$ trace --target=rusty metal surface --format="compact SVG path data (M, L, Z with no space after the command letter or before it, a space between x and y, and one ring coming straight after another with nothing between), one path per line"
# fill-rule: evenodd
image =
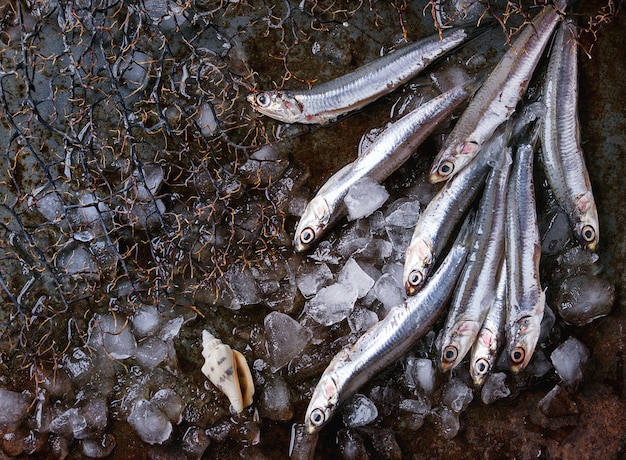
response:
M168 314L185 316L188 321L176 341L176 378L153 370L146 379L178 390L190 404L183 422L164 446L146 446L125 422L120 395L134 378L122 362L103 366L116 377L107 432L115 436L116 446L111 458L184 458L178 446L188 426L210 428L230 421L239 433L208 446L202 458L287 458L292 423L301 423L311 391L322 369L305 369L307 376L292 376L285 367L279 374L291 385L293 417L287 420L254 419L252 412L233 422L221 396L204 384L198 340L202 327L209 327L232 339L233 346L248 353L248 361L263 357L263 319L271 308L255 304L235 311L224 306L231 299L216 297L220 277L235 263L261 263L266 259L301 262L291 256L290 237L297 218L286 206L288 200L243 167L250 153L266 143L276 143L280 160L272 164L278 177L286 177L301 195L313 193L338 168L354 159L362 133L386 123L396 96L387 98L327 128L286 127L253 113L244 100L248 90L280 86L303 89L308 82L331 79L359 66L392 47L433 32L432 18L416 5L403 2L338 3L293 2L195 2L198 23L181 26L143 22L132 46L114 33L119 23L109 18L89 31L76 24L69 34L83 51L94 45L95 57L86 51L80 64L89 70L99 59L112 64L136 48L153 56L148 91L121 91L106 70L87 75L82 89L71 76L71 63L62 51L57 10L42 19L44 39L26 51L15 28L15 13L10 6L0 7L4 19L0 65L4 99L0 129L5 166L0 185L4 197L1 271L6 288L2 292L2 387L34 392L33 370L55 367L68 349L85 345L91 314L109 311L130 316L138 304L163 302ZM560 335L578 337L591 351L583 383L571 397L579 411L575 417L546 418L536 407L556 381L554 374L511 397L486 406L476 398L460 416L461 430L454 439L444 439L432 422L415 431L397 429L395 416L389 413L373 430L394 432L403 459L524 458L623 458L626 447L626 300L624 296L626 257L626 163L623 157L626 144L626 20L623 10L613 21L583 39L592 59L580 58L580 111L583 145L602 220L599 254L606 278L616 285L616 302L610 315L583 327L561 326ZM43 184L62 191L65 210L76 207L76 191L89 189L118 213L107 230L117 241L118 272L70 280L55 276L60 247L75 247L68 236L73 230L41 218L27 204L28 195ZM127 182L139 164L161 166L165 179L158 195L144 199L150 205L165 199L167 211L137 228ZM410 162L387 181L389 191L396 197L415 184L435 153L444 125ZM487 69L502 53L505 39L497 28L486 37L453 55L442 67L467 62L475 54L487 57L474 71ZM38 88L53 81L55 101L27 100L30 89L19 75L21 55L31 55L38 71L31 74ZM338 417L320 434L315 459L340 457L336 435L343 425ZM195 117L198 101L209 101L220 124L217 134L203 135ZM16 310L15 302L32 307L41 293L64 292L51 303L49 319ZM35 291L19 296L29 276L19 270L25 267L45 275ZM73 143L59 133L67 133L74 141L89 119L94 143ZM62 178L68 144L77 152L72 178ZM375 379L367 388L387 385L402 374L394 367ZM400 95L432 91L427 80L419 78ZM300 296L281 310L298 319L304 302ZM246 438L245 423L257 424L261 434L258 444ZM111 17L123 23L125 3L102 1L113 6ZM323 334L327 340L336 339L349 328L344 326ZM599 0L584 5L591 13L599 10L606 2ZM10 233L33 241L7 244ZM75 441L68 458L84 458ZM34 27L23 1L24 28ZM29 458L50 458L50 450L43 448ZM128 129L130 113L144 124ZM75 98L79 95L95 108L91 112ZM47 125L31 111L35 101ZM187 97L179 91L187 71ZM80 40L93 34L98 41ZM206 230L210 221L218 230ZM74 334L68 339L68 323ZM122 167L110 166L119 159Z

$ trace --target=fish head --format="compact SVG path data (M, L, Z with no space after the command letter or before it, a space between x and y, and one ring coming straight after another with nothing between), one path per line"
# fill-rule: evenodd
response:
M413 295L419 291L423 286L430 271L434 257L432 247L428 242L420 238L412 240L406 251L403 279L406 291L408 295Z
M271 91L265 91L248 95L247 99L254 109L262 114L286 123L295 123L300 121L303 116L303 106L294 96L284 92L273 90Z
M340 389L331 372L323 375L315 388L307 409L304 423L306 431L310 434L316 434L322 427L326 425L333 416L337 409L339 399Z
M519 372L527 366L534 352L540 333L540 318L528 315L521 318L514 323L511 329L511 339L509 342L508 359L509 357L511 371L515 373Z
M429 179L431 183L436 183L451 179L455 175L463 169L478 153L480 146L477 142L471 141L465 141L451 144L445 147L437 156L431 168Z
M475 321L471 321L463 320L454 325L448 341L442 344L441 358L440 362L442 371L448 371L454 368L460 363L467 353L477 337L480 327L479 323Z
M495 362L497 347L497 337L490 329L483 329L479 334L473 348L470 363L470 371L473 381L476 386L481 386L491 371Z
M318 242L324 234L329 226L332 213L327 201L322 197L319 196L312 199L308 204L296 228L293 244L296 252L302 252L310 248Z
M591 251L596 251L599 238L599 225L597 208L595 202L592 192L588 191L577 198L574 213L574 231L576 236L582 244L586 246Z

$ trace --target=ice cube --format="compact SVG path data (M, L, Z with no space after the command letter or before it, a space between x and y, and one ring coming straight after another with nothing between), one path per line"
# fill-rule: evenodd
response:
M333 279L333 275L327 264L323 262L305 262L299 268L296 277L296 282L299 290L305 298L311 298L323 287L327 285Z
M409 200L401 199L393 203L390 207L385 218L386 225L388 226L399 227L407 229L413 229L417 223L420 213L420 203L416 200Z
M172 425L165 414L154 404L144 399L138 399L134 404L131 412L127 419L128 423L132 426L143 441L149 444L160 444L169 439L172 432Z
M378 411L375 404L368 398L365 395L357 393L346 403L342 410L342 417L345 424L348 428L353 428L365 426L373 422L378 416Z
M15 392L0 388L0 427L5 428L14 429L25 415L30 404L31 398L24 394Z
M185 403L181 397L173 390L168 388L164 388L156 392L150 400L150 402L160 409L172 423L179 424L182 420L182 415L185 408Z
M91 436L81 441L83 454L89 458L106 458L111 454L116 445L115 437L105 432L104 434Z
M84 418L86 422L88 431L99 433L104 431L108 422L108 405L106 399L98 396L94 396L87 400L80 408L80 413Z
M306 307L308 315L322 325L329 326L345 319L352 310L357 299L358 292L353 288L340 283L336 283L320 290L315 297L308 301Z
M417 358L410 356L407 360L405 375L410 388L413 388L421 391L426 395L430 395L434 389L435 385L436 372L434 364L430 359L422 358Z
M273 376L267 380L262 390L259 403L259 407L261 414L271 420L278 421L285 421L289 420L293 417L294 413L290 389L284 379L279 376Z
M84 377L93 369L94 365L91 357L86 354L81 348L74 348L72 352L68 353L63 356L63 365L69 378L74 382Z
M154 369L166 360L169 352L169 348L167 344L158 337L149 337L140 342L134 356L139 364L149 369Z
M403 302L406 298L406 290L398 283L393 275L389 273L384 273L376 282L373 287L376 297L384 306L387 311Z
M394 256L395 259L403 259L412 237L413 229L410 229L403 227L388 225L385 229L388 238L392 246L395 251Z
M356 333L360 333L364 332L378 322L378 316L372 311L365 308L354 308L348 317L348 323L350 328L352 332Z
M473 392L470 387L465 384L462 380L453 377L445 386L445 387L442 399L442 403L449 408L458 413L466 409L466 408L473 399Z
M194 118L200 131L203 136L208 137L212 136L216 131L218 127L213 110L212 105L208 102L203 102L198 105L195 117Z
M433 410L432 414L434 419L434 423L441 436L445 439L449 440L454 438L458 433L460 429L460 422L458 413L444 406L441 406Z
M87 422L84 416L80 412L78 408L71 408L60 414L53 419L50 424L50 431L66 437L72 437L83 432L87 427Z
M151 305L141 305L134 313L131 319L135 336L143 337L154 334L159 327L160 326L161 318L156 307Z
M486 404L490 404L499 399L509 396L511 392L505 382L506 378L506 374L503 371L498 373L494 373L489 376L483 386L481 392L481 400Z
M580 274L564 279L560 285L556 293L553 305L555 305L561 318L568 324L579 326L587 324L598 318L609 315L615 299L615 286L611 283L603 279L596 276L584 274Z
M542 229L542 254L551 255L557 254L563 250L565 246L572 236L570 223L567 214L559 208L556 208L546 213L544 220L549 220L544 224L543 220L540 225L541 227L546 226L545 230Z
M137 348L137 344L127 320L123 315L107 315L103 316L95 315L94 320L94 325L90 333L89 342L92 347L102 347L108 355L117 360L122 360L133 356Z
M428 415L431 409L431 405L427 398L418 394L415 399L406 399L400 402L399 406L400 412L400 417L407 429L414 431L418 430L423 425L425 417Z
M231 304L226 306L234 310L238 309L244 306L260 303L262 300L256 281L250 269L241 266L237 264L232 264L224 275L224 280L232 293L233 297Z
M271 367L272 372L275 372L287 364L290 360L299 355L311 339L311 332L289 316L283 313L277 312L271 312L265 317L264 322L268 361Z
M571 388L575 388L582 379L583 375L583 367L589 356L588 350L584 344L574 337L570 337L553 351L550 357L555 369L565 385Z
M318 245L312 253L307 257L313 260L320 262L324 262L333 265L339 264L340 257L334 252L332 243L326 240L322 240Z
M100 275L96 261L93 255L86 249L80 246L71 245L58 252L54 262L56 267L64 271L68 275L72 277L81 277L87 279L98 279Z
M570 398L566 391L560 385L556 385L539 402L538 406L541 412L548 417L558 417L578 414L578 410L575 403Z
M340 272L337 281L345 285L350 286L357 290L357 298L362 298L367 294L374 284L374 280L367 274L353 258L349 258L346 262Z
M178 316L171 319L164 324L158 335L158 336L162 341L167 342L177 337L183 324L184 324L185 320L184 316Z
M65 211L65 207L59 192L56 190L52 190L44 191L45 186L37 189L32 193L32 197L28 201L28 205L32 207L33 203L42 216L50 222L54 222L63 216Z
M349 189L344 201L348 211L348 219L353 220L368 216L379 208L388 199L389 195L385 187L379 184L374 180L368 177L365 177L355 184Z
M188 456L188 458L201 459L205 451L210 444L210 439L207 435L204 430L197 427L189 427L185 433L182 440L182 449Z

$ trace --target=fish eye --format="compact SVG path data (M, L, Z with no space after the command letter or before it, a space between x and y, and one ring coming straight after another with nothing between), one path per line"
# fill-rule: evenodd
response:
M305 244L309 244L313 241L315 237L315 233L313 229L311 227L307 227L301 232L300 237L300 239L301 243Z
M489 365L486 359L482 358L481 358L476 361L475 366L475 370L478 375L482 375L486 374L489 368Z
M270 102L270 97L267 95L263 93L258 95L257 94L256 100L259 106L264 107L265 107L269 106Z
M525 356L525 352L523 348L518 346L519 347L516 347L511 351L510 358L513 364L521 364L524 360Z
M411 272L410 273L408 277L408 281L411 286L417 286L421 284L423 280L423 277L420 271L416 270L415 270Z
M447 160L445 161L444 161L439 165L438 172L441 176L448 176L452 173L454 169L454 165L453 162Z
M595 229L590 225L585 225L582 229L581 231L581 235L584 241L589 243L590 242L594 241L596 234Z
M447 362L453 362L457 359L458 355L458 351L456 347L450 345L446 347L445 348L443 352L443 359Z
M320 426L324 423L325 419L325 415L323 410L319 408L316 408L311 412L310 417L310 422L311 422L313 426L319 427Z

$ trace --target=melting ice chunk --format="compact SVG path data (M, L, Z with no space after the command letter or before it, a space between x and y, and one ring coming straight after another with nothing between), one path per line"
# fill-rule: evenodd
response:
M280 421L290 420L294 414L290 389L285 380L278 376L274 376L266 381L262 391L259 404L262 414L271 420Z
M322 262L323 263L309 263L301 265L296 276L296 282L300 291L305 298L311 298L323 287L327 285L333 278L333 274L327 264Z
M561 283L556 295L555 303L560 316L566 323L580 326L588 323L600 317L606 316L610 311L613 305L615 296L615 286L611 283L601 278L591 275L581 274L567 278Z
M418 395L417 399L406 399L400 402L399 407L401 414L400 416L409 430L416 431L423 425L425 417L427 416L431 409L431 404L424 396Z
M405 228L414 228L417 222L420 214L420 204L418 200L402 201L398 200L391 205L390 211L385 218L385 221L388 226L393 226Z
M353 288L340 283L336 283L320 290L307 304L307 312L314 320L323 325L329 326L338 322L346 318L352 310L357 299L358 292Z
M143 399L136 401L130 414L127 420L129 424L133 427L143 441L149 444L160 444L167 440L170 436L172 431L172 425L165 414L154 404Z
M352 332L358 333L360 332L364 332L378 322L378 316L372 311L365 308L355 308L348 317L348 323Z
M458 433L460 429L460 422L458 413L444 406L442 406L435 409L432 413L435 425L442 437L449 440L454 438Z
M385 187L379 184L373 179L367 177L362 179L351 187L344 199L348 212L348 219L353 220L368 216L380 207L388 199L389 195Z
M272 372L275 372L287 364L292 359L300 354L311 338L311 332L302 326L295 320L286 314L278 312L271 312L265 317L264 321L267 353Z
M442 403L447 407L458 413L463 411L473 399L473 393L470 387L467 386L464 382L459 379L452 379L446 384L442 400Z
M406 293L404 288L399 284L394 276L390 273L384 273L376 282L373 288L377 299L382 303L387 311L403 302L406 298Z
M95 324L91 332L89 342L92 346L96 347L100 346L104 348L105 352L114 359L122 360L133 356L136 350L137 346L136 340L131 332L126 318L120 315L107 315L99 317L97 315L95 319Z
M142 337L154 334L160 325L160 316L155 306L147 305L143 305L135 311L132 317L132 323L135 334Z
M422 358L408 357L405 373L409 386L423 391L427 395L431 394L435 386L435 381L436 373L434 364L430 359Z
M558 374L561 378L564 384L574 389L583 377L582 369L590 354L584 344L575 338L571 337L557 347L550 356L552 362Z
M338 276L338 282L354 288L357 292L357 297L362 298L367 294L374 284L374 280L367 274L353 258L349 258L341 270Z
M481 399L486 404L492 403L499 399L509 396L511 393L510 389L505 385L506 374L502 372L496 373L490 375L483 386L481 392Z
M350 428L365 426L374 421L378 416L378 410L373 402L363 394L357 394L348 401L342 410L342 415L345 425Z
M87 427L87 422L84 416L80 414L79 409L75 408L71 408L54 418L50 424L50 430L55 433L68 437L72 437L81 432Z
M150 369L154 369L167 359L169 348L167 344L159 338L155 337L150 337L140 342L135 353L135 358L139 364Z
M30 403L30 398L23 394L3 389L0 388L0 427L12 428L18 424L26 413Z

